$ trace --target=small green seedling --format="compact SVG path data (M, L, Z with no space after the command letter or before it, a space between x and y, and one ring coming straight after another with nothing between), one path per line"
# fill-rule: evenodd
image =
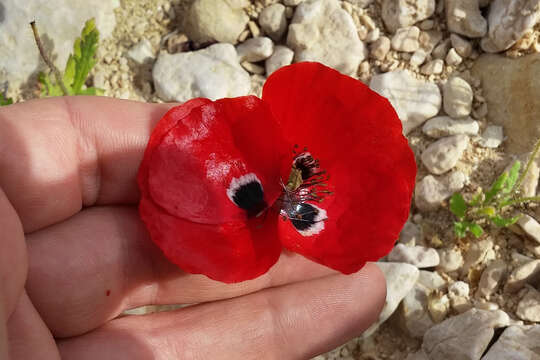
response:
M80 36L75 41L73 48L73 52L68 58L63 75L58 71L47 57L44 51L41 43L34 23L31 24L38 47L43 58L50 68L54 75L42 73L39 74L39 80L43 86L41 96L84 95L99 95L103 94L103 90L93 87L87 87L84 85L91 70L96 63L96 59L95 55L99 39L99 33L95 25L94 19L89 19L85 24Z
M13 100L10 98L6 98L4 94L1 91L0 94L0 106L4 106L13 104Z
M528 161L524 171L520 174L521 162L515 161L510 170L502 173L491 186L490 189L484 192L481 188L472 199L468 203L460 193L455 193L450 199L450 210L458 219L454 224L454 232L458 238L462 238L466 236L468 232L472 233L476 238L480 237L484 232L481 223L488 223L490 222L499 227L507 227L517 222L520 216L508 217L503 216L510 206L531 202L540 202L540 196L524 197L519 197L520 187L532 164L540 148L540 139L536 144L531 156Z

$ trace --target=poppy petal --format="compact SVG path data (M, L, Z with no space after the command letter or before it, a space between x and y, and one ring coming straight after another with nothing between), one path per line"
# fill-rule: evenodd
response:
M280 167L283 162L283 137L266 104L255 96L214 101L195 99L169 111L158 124L152 134L141 164L137 179L141 191L140 214L149 231L152 239L172 262L178 265L185 271L204 274L214 279L226 282L236 282L253 278L267 271L278 259L281 247L277 237L276 213L265 212L266 204L272 204L281 193L280 180Z
M218 224L246 219L248 215L256 215L264 209L264 204L272 204L280 193L281 189L279 185L281 156L280 152L281 134L266 105L257 97L249 96L240 98L224 99L194 107L189 111L171 113L172 117L183 116L173 122L165 116L164 122L174 124L164 133L159 132L160 139L156 141L151 139L148 147L152 150L144 157L148 164L148 191L154 202L175 217L206 224ZM262 200L258 203L233 202L234 191L242 184L251 182L257 185Z
M291 221L280 222L280 238L285 247L320 263L345 273L358 271L367 261L375 261L389 252L408 216L416 173L414 156L402 132L401 122L389 102L360 82L318 63L297 63L274 72L268 79L263 89L263 101L268 103L288 142L304 147L319 161L320 167L326 170L329 177L328 184L333 193L325 198L323 202L314 204L325 211L324 229L310 235L302 235Z
M139 207L139 212L150 234L151 238L158 246L169 260L187 272L195 274L203 274L212 279L228 283L233 283L253 279L267 272L277 261L282 250L282 246L277 239L277 214L268 212L266 216L238 222L218 224L199 224L174 217L159 207L149 198L142 198Z

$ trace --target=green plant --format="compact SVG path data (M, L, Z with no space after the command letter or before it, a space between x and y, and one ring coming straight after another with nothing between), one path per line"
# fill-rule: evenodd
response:
M103 90L93 87L87 87L84 85L89 74L96 62L95 55L99 39L99 32L95 26L94 19L89 19L85 24L80 36L75 40L73 48L73 53L69 55L63 75L58 70L48 58L43 48L36 28L35 23L31 23L37 45L44 60L49 66L54 76L42 72L39 75L39 80L43 86L41 96L84 95L101 95Z
M13 100L10 98L6 98L4 94L1 91L0 93L0 106L2 106L9 105L13 103Z
M480 189L468 203L460 193L455 193L450 199L450 211L459 219L454 224L454 231L457 237L461 238L466 236L468 232L472 233L477 238L482 235L484 231L481 224L490 222L499 227L506 227L517 222L520 216L506 217L503 215L513 206L530 202L540 202L540 196L526 197L520 197L520 187L525 177L530 169L535 158L540 149L540 140L538 140L524 170L520 175L521 161L515 161L510 170L502 173L495 181L487 192Z

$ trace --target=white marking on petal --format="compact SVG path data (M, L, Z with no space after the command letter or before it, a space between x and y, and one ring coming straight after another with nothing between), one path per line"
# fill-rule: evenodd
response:
M227 195L230 200L236 205L236 204L233 199L235 194L238 190L241 187L249 183L253 182L257 182L261 186L261 190L265 191L264 190L261 182L258 178L254 173L248 173L238 178L234 178L232 179L228 189L227 190Z
M310 236L318 234L325 228L325 220L327 220L328 219L326 210L320 208L313 204L309 203L309 205L317 209L319 211L313 220L314 222L308 229L302 230L296 230L303 236Z

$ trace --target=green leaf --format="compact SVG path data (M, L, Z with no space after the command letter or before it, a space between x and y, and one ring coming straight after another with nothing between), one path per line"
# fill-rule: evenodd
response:
M50 77L46 74L42 72L38 74L38 80L40 81L43 86L42 88L41 95L42 97L51 96L62 96L63 94L61 87L52 81Z
M93 87L89 87L89 88L82 89L78 94L79 95L96 95L100 96L104 94L104 91L101 89Z
M506 182L502 191L504 193L509 193L514 187L519 176L519 172L521 167L521 162L519 161L515 161L510 170L508 178Z
M509 175L508 172L503 172L492 185L489 191L486 192L485 197L484 204L488 204L503 188L507 180Z
M460 219L464 218L468 207L463 197L460 193L454 193L451 198L450 201L450 209L453 214Z
M476 238L480 237L483 233L484 232L481 226L475 223L470 223L468 227L468 228L471 232Z
M454 222L454 231L456 235L458 238L462 238L466 236L467 230L468 228L465 222Z
M99 38L99 33L95 26L94 19L90 19L85 24L80 36L74 41L73 52L68 58L62 79L69 95L103 95L103 90L96 88L86 88L84 85L89 74L96 62L95 55ZM52 76L40 72L39 80L43 85L41 96L61 96L65 94Z
M0 106L4 106L13 104L13 100L10 98L6 98L3 93L0 93Z
M67 61L65 70L63 78L64 83L70 94L73 94L72 84L73 86L73 84L76 71L76 63L74 58L72 54L71 53Z
M89 73L95 64L96 63L95 56L99 39L99 33L95 26L94 19L91 19L86 22L81 34L81 37L76 39L74 46L74 53L71 58L74 60L75 65L75 69L73 77L72 88L74 94L81 94L82 88L86 80ZM68 71L69 60L65 70Z
M481 215L485 215L489 217L495 216L496 212L496 209L492 206L486 206L488 207L484 207L477 210L479 211L476 211L476 214Z
M499 216L495 216L489 219L497 226L500 227L506 227L511 225L515 223L519 220L520 216L519 214L518 216L517 216L510 218L504 218Z

